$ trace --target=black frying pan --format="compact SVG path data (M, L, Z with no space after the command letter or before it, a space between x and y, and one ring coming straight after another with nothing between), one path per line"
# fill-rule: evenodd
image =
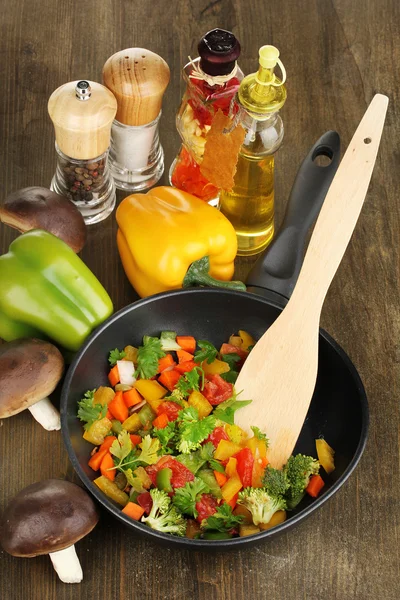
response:
M334 132L328 132L319 139L304 161L297 175L289 201L288 208L281 231L267 252L257 261L248 278L249 293L205 288L173 291L140 300L115 314L96 330L83 346L68 371L62 391L61 404L61 418L64 440L73 466L86 487L107 510L135 532L148 536L165 544L197 549L228 548L251 545L288 529L312 513L337 491L349 476L360 459L366 442L368 423L368 407L364 388L355 368L345 353L326 332L320 329L319 368L316 386L308 414L294 451L316 456L315 439L322 435L335 450L335 471L329 476L324 475L326 484L318 500L307 498L290 515L286 522L272 529L253 536L214 541L179 538L160 533L130 519L91 482L97 476L87 465L92 446L82 438L82 426L76 416L78 401L86 390L107 384L108 363L107 358L109 349L130 344L139 346L144 334L157 335L163 330L175 330L180 334L192 334L198 339L208 339L218 346L239 329L244 329L258 339L282 311L294 287L301 266L307 231L317 216L339 162L339 136ZM320 155L329 156L332 160L329 166L318 166L313 160Z

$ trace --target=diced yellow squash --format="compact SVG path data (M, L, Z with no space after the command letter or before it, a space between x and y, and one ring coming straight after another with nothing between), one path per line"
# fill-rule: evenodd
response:
M230 457L227 464L225 468L226 475L230 478L233 477L238 476L237 469L237 459L233 457Z
M241 348L242 346L242 340L240 336L232 335L231 335L229 339L229 344L230 344L238 348Z
M167 394L167 390L162 386L155 380L140 379L135 382L134 386L143 397L148 401L154 400L158 400L162 398Z
M197 409L200 420L201 419L209 415L213 411L213 407L201 392L197 391L193 391L190 395L188 399L189 405Z
M140 429L141 429L142 425L141 421L137 413L134 413L126 419L122 424L122 428L129 432L130 433L134 433Z
M250 334L243 330L239 330L239 335L241 339L241 349L248 351L249 346L253 346L256 343L254 339Z
M220 441L214 453L214 458L218 460L226 460L241 450L241 448L239 445L227 440L220 440Z
M128 495L124 492L118 488L118 487L115 483L104 476L100 476L92 482L110 498L122 506L124 506L128 503L129 499Z
M246 439L247 439L247 435L246 432L237 425L225 424L224 428L231 441L236 444L243 444Z
M240 476L236 476L229 478L226 483L222 486L221 491L223 499L227 502L231 501L234 496L240 491L242 487L242 483L239 477Z
M217 374L221 374L229 371L230 367L228 363L224 361L218 360L220 359L215 359L212 363L208 364L206 360L202 362L201 366L206 376L209 376Z
M282 523L286 520L286 512L285 510L282 510L275 512L268 523L259 523L259 526L261 530L266 530L278 525Z
M84 432L83 437L85 440L95 445L99 445L103 443L106 435L111 431L112 425L111 421L105 417L96 421Z
M243 517L242 524L253 524L252 514L251 513L246 507L238 503L233 511L234 516L239 516Z
M324 469L327 474L331 473L335 469L334 458L334 451L327 443L324 439L316 439L316 448L319 462Z
M134 475L139 479L143 487L143 488L148 489L152 486L152 482L150 478L144 468L144 467L140 466L133 471Z
M124 359L127 360L131 361L136 365L137 363L138 349L130 345L129 345L124 348L125 355Z
M244 446L248 447L251 451L255 459L262 458L267 458L267 445L265 441L259 439L255 437L255 436L245 441L244 442Z
M108 405L110 401L114 398L115 394L114 390L110 387L99 387L94 394L93 404L94 403L95 404Z
M157 414L158 409L159 407L163 402L163 400L161 399L147 399L147 402L155 413Z
M260 532L260 528L257 526L253 524L241 524L239 527L239 537L243 537L256 534Z

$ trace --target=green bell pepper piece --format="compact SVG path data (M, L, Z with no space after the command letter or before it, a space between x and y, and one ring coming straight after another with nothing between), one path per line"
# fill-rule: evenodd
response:
M48 232L40 230L32 230L18 237L11 243L8 253L0 257L0 337L7 341L24 337L43 337L43 333L66 349L77 351L91 331L113 313L113 307L110 297L95 276L67 244Z
M158 489L164 491L168 493L173 492L173 488L171 482L172 477L173 473L170 468L163 468L157 472L156 477L156 484Z

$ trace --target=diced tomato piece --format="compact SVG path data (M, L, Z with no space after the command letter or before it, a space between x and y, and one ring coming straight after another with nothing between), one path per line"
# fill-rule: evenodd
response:
M164 457L155 464L145 468L145 469L153 484L156 485L156 476L158 471L163 468L170 468L172 471L171 483L173 488L183 487L186 483L194 480L194 474L182 464L178 461L170 457Z
M176 365L175 370L183 374L184 373L192 370L197 366L199 366L199 363L197 363L192 360L193 361L186 361Z
M165 401L158 407L157 412L158 415L162 414L166 414L168 418L169 421L175 421L178 417L179 412L183 409L182 408L181 406L174 402L169 401Z
M214 514L217 510L218 503L216 498L211 494L203 494L200 498L196 503L196 509L198 513L197 521L201 523L205 519Z
M236 506L238 498L239 493L236 493L231 500L227 501L224 502L229 505L232 509L233 511Z
M206 443L211 442L214 446L216 448L221 440L229 440L229 437L225 431L223 427L216 427L209 435L207 438L204 443Z
M241 357L243 359L247 358L248 354L246 351L231 344L227 343L223 343L220 349L220 353L221 355L226 354L230 354L234 353Z
M250 487L252 484L252 480L254 460L253 454L249 448L245 447L236 454L234 455L237 461L236 469L242 483L243 487Z
M137 496L136 501L144 510L147 515L150 513L153 503L151 496L149 492L143 492Z
M142 438L140 435L134 434L130 434L130 438L133 445L137 445L141 443L142 442Z
M202 393L212 405L217 405L223 402L231 397L233 393L233 384L226 381L218 374L211 376L210 380L205 384Z

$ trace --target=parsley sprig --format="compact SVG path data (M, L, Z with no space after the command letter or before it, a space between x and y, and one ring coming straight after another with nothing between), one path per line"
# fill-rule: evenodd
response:
M237 516L232 513L232 509L229 505L225 503L220 505L217 509L216 513L206 519L202 523L202 528L207 531L211 530L223 532L228 532L236 527L242 523L243 519L242 515Z
M133 445L128 432L124 430L118 435L118 439L114 441L110 448L110 452L116 459L114 468L124 471L128 468L132 469L132 465L139 466L140 463L144 463L148 465L153 464L158 461L159 457L158 452L160 447L160 443L158 439L151 438L149 434L145 436L139 446L141 450L138 454L137 450L133 450Z
M118 361L123 359L126 355L125 351L120 351L119 349L115 348L115 349L110 351L108 360L110 364L112 367L116 365Z
M88 390L84 395L84 396L78 403L78 418L85 423L83 429L88 430L93 423L98 420L105 417L107 410L107 405L103 405L99 403L94 403L94 394L96 390Z
M192 391L199 391L203 389L204 385L204 371L199 367L195 367L190 371L186 372L178 381L175 388L179 394L179 398L183 399L189 396Z
M145 336L143 339L143 345L138 348L137 365L134 375L136 378L149 379L157 374L158 368L158 360L166 355L162 348L160 339L155 337Z
M202 494L210 492L208 487L200 478L196 478L191 482L187 482L184 487L176 489L172 502L181 512L196 518L198 516L198 512L196 509L196 503Z
M194 358L195 362L200 362L207 361L208 364L211 364L215 359L217 357L218 351L215 346L206 340L199 340L196 344L202 349L195 353Z
M234 415L237 410L246 406L252 402L251 400L237 400L237 395L235 391L232 397L218 405L216 409L212 412L215 418L228 424L233 425L234 423Z
M190 453L200 447L203 440L205 440L215 427L216 421L215 417L210 415L199 420L198 411L195 407L190 406L179 413L178 435L177 450L184 454Z

